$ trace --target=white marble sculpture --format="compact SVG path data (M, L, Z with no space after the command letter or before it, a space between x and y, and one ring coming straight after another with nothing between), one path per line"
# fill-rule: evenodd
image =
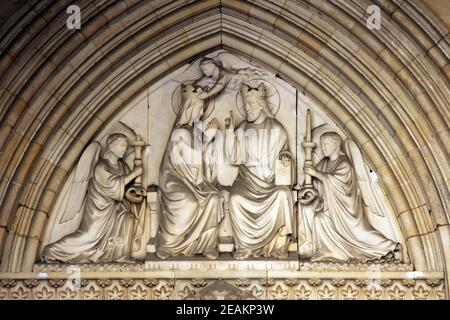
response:
M99 158L101 148L99 143L94 142L85 150L77 166L71 188L64 203L63 211L60 222L63 223L74 219L77 215L82 214L81 223L76 231L51 244L47 245L42 252L41 259L47 262L86 263L130 261L136 237L135 231L138 226L139 232L143 232L139 219L144 219L145 214L139 213L139 208L126 199L126 186L133 180L142 174L142 167L136 167L132 171L122 159L127 151L129 140L124 134L116 133L109 136L106 143L106 152Z
M293 202L290 189L285 186L276 186L275 181L275 168L276 160L280 158L284 162L291 162L292 156L288 147L287 135L284 128L271 114L267 106L265 86L262 82L256 89L245 85L241 87L247 119L240 123L236 130L232 113L227 121L225 141L227 157L235 164L239 166L239 173L231 188L229 204L232 225L236 247L235 258L241 260L250 257L269 256L281 259L288 257L288 246L294 231Z
M314 185L318 192L318 196L313 204L314 212L311 228L311 236L313 250L312 261L352 262L363 262L392 261L401 259L400 244L388 238L372 226L369 220L370 215L384 216L384 208L374 189L372 180L365 165L360 151L355 143L348 139L343 143L341 136L334 132L328 132L321 135L320 144L324 157L316 166L306 164L303 171L314 178Z
M216 178L214 155L215 151L214 146L211 142L217 129L217 120L213 119L203 129L201 119L204 108L204 100L198 98L203 92L201 88L188 85L183 88L184 104L177 118L160 167L159 186L160 203L162 211L158 233L157 256L162 259L166 259L171 256L192 256L198 254L202 254L210 259L216 259L218 255L218 226L223 216L223 199L219 191L215 186Z
M320 114L306 97L300 96L282 80L225 52L183 66L182 72L163 81L131 110L124 110L119 122L107 128L97 139L101 141L108 132L123 132L135 136L133 157L123 157L129 142L123 134L113 134L108 138L106 152L100 157L100 144L95 142L85 150L76 168L71 174L53 210L42 255L43 261L72 263L119 262L142 259L147 255L149 261L158 265L189 261L194 256L201 255L209 259L203 262L210 266L220 253L232 252L237 260L262 257L288 259L288 249L297 246L300 258L327 262L391 262L400 259L402 239L395 232L395 215L387 209L388 201L380 189L375 190L359 150L351 140L343 141L336 132L322 135L321 145L324 157L315 168L312 164L322 157L314 152L320 133L313 137L312 132L338 131L331 120ZM306 127L300 126L300 115L306 115ZM135 169L132 173L126 163L134 160ZM144 148L147 141L152 143L152 152ZM141 177L140 163L144 163L145 175ZM292 188L304 180L302 188ZM295 189L299 202L294 205ZM302 162L306 164L303 171L299 169ZM225 129L219 126L224 121Z

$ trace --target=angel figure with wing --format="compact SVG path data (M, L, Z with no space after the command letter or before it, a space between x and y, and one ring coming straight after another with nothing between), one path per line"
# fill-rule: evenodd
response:
M401 260L401 245L395 241L390 239L370 223L372 216L384 217L386 209L373 186L368 170L363 161L361 153L357 146L352 140L348 139L343 143L341 136L334 132L327 132L320 136L320 144L324 157L316 167L310 165L304 167L304 172L314 178L313 182L319 194L314 204L314 213L311 229L314 253L310 260L315 261L348 262L392 262ZM345 151L341 151L343 146Z
M243 81L255 78L267 77L267 74L259 70L246 67L238 68L224 65L224 62L220 59L225 59L228 63L232 62L239 66L240 62L239 60L227 53L222 53L213 58L203 57L198 64L198 69L191 70L184 75L186 77L193 77L197 79L189 81L184 80L187 84L188 82L195 86L199 86L203 87L204 91L198 95L198 99L204 100L208 99L212 99L218 96L222 91L230 90L234 92L238 90ZM202 72L199 76L198 71Z
M128 137L120 133L114 133L109 136L106 142L106 152L99 158L101 148L99 142L93 142L84 152L76 168L73 182L64 202L64 206L60 210L64 211L60 222L63 223L74 219L81 214L81 222L76 230L44 248L40 259L48 263L60 262L67 263L127 262L131 260L134 237L135 222L139 215L135 206L125 198L126 186L133 180L142 174L142 167L137 167L131 170L123 159L126 153L129 143Z

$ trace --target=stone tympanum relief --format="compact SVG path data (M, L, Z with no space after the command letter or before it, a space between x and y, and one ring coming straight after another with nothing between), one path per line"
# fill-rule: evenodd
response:
M233 269L244 259L265 259L290 260L293 252L297 263L306 260L345 263L351 262L368 263L407 261L407 254L392 208L378 183L368 174L369 169L357 147L307 96L297 91L285 81L221 49L179 68L154 84L126 108L98 136L96 142L108 137L107 150L98 162L99 148L91 145L85 151L64 189L50 218L42 255L46 261L58 261L71 263L110 262L132 259L145 259L140 245L139 254L133 254L137 239L148 241L145 267L159 269L161 259L171 267L176 261L211 260L232 259ZM128 144L123 137L113 134L120 127L134 137L142 136L143 140L133 145L148 145L142 153L143 171L138 166L132 171L125 165L133 159L117 151L114 143L123 142L122 150ZM67 216L63 205L72 194L77 189L77 199L86 199L82 208ZM126 193L128 183L135 177L146 191L144 203L138 203L143 195L136 188ZM83 177L84 188L73 187L80 167L87 169ZM72 221L69 229L66 220Z
M139 251L145 244L145 221L147 217L145 204L137 204L139 197L128 192L129 183L142 175L142 166L137 166L132 171L123 159L129 146L129 139L126 135L119 133L113 133L106 140L106 150L100 157L101 147L98 142L94 142L86 148L71 178L70 185L58 209L59 222L62 224L67 223L75 219L80 219L78 228L55 242L48 244L43 250L41 259L46 262L84 263L91 262L127 262L136 257L139 258Z

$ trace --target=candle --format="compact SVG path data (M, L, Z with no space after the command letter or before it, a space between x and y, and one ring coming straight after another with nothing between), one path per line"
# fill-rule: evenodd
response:
M311 142L312 141L311 134L311 113L310 109L307 110L306 119L306 140L307 142Z

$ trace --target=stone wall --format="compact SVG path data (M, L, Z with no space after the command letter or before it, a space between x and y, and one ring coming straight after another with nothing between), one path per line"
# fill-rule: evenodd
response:
M420 1L342 1L338 0L290 1L236 1L232 0L174 1L125 0L119 1L80 1L82 12L82 29L69 31L65 25L67 7L72 1L28 1L4 23L0 30L0 238L1 271L6 272L31 272L49 215L55 199L84 148L121 108L157 80L180 65L214 50L225 48L275 73L306 94L357 143L378 173L388 196L393 204L416 271L443 272L448 294L450 265L450 169L448 165L450 150L449 29ZM370 30L366 25L367 7L372 4L379 6L382 16L381 30ZM26 283L16 280L19 289ZM24 286L22 292L34 291Z

